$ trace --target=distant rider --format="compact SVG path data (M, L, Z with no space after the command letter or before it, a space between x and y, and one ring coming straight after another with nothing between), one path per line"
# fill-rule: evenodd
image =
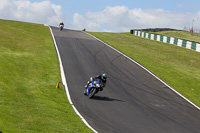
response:
M64 23L62 21L59 25L60 28L61 26L64 27Z
M92 76L89 81L88 80L86 87L85 85L85 89L87 89L88 85L93 81L97 79L99 83L101 86L100 91L102 91L106 84L107 74L105 73L101 75L97 75L94 79Z

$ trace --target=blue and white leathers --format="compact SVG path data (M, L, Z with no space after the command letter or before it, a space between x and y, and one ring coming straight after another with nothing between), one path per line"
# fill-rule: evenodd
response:
M97 85L101 86L102 83L99 83L97 78L96 80L89 84L87 88L87 95L89 95L91 88L96 87L97 87Z

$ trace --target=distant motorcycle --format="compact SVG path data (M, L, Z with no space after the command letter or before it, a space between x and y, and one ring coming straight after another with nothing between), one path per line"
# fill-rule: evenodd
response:
M100 85L97 79L96 79L89 84L88 85L86 89L84 89L84 94L88 96L90 99L103 88L101 88L101 83Z
M59 26L60 31L62 31L64 26L62 25Z

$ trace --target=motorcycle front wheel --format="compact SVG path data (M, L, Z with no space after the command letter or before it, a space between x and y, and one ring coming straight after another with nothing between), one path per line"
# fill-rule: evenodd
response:
M90 100L95 94L96 90L97 89L93 88L90 90L89 96Z

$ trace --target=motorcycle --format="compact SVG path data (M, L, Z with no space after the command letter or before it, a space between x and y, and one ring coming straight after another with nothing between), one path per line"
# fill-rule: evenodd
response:
M62 26L61 24L59 28L61 32L63 29L63 25Z
M100 85L97 79L88 84L87 88L85 89L84 90L84 94L87 95L91 100L92 96L93 98L95 94L99 92L102 88L101 87L101 83Z

